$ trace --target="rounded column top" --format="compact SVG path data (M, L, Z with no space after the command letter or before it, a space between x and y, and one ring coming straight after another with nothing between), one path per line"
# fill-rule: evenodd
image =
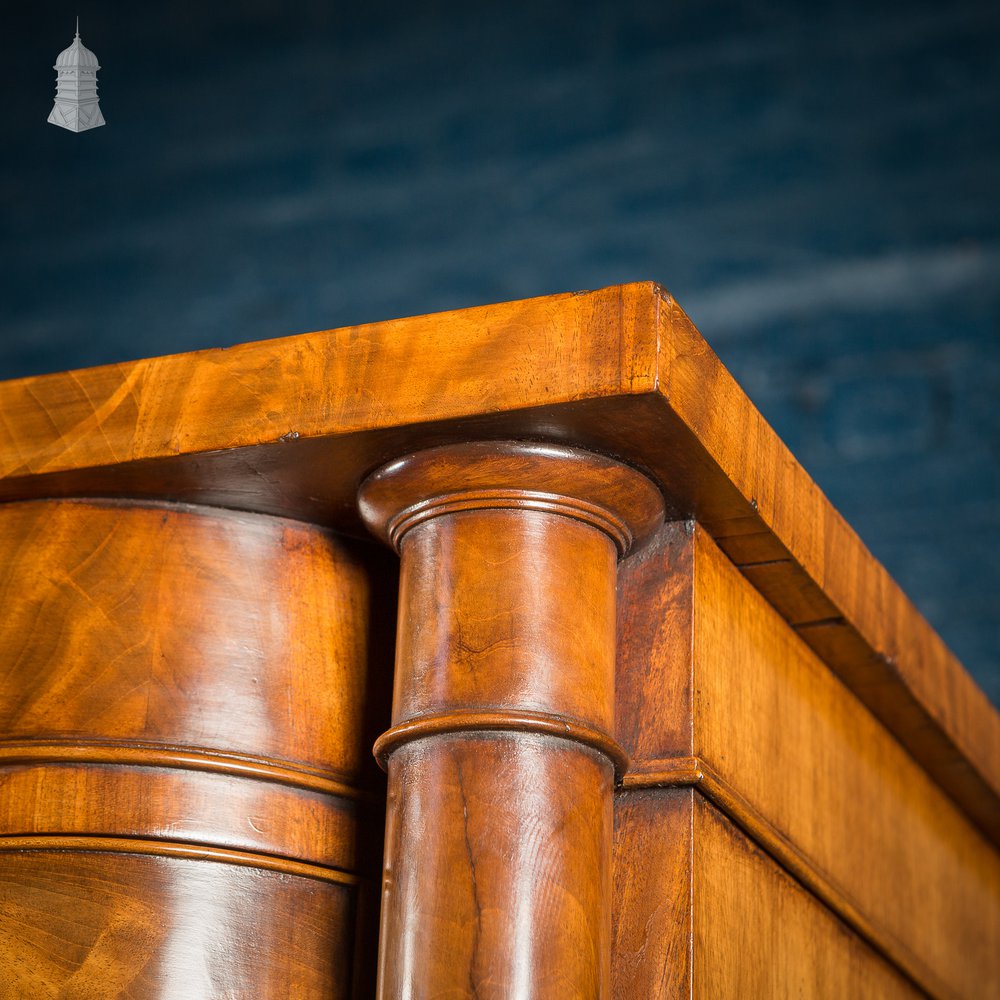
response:
M580 520L602 530L614 540L621 556L662 522L665 502L656 486L640 472L616 460L580 449L548 443L508 441L480 441L429 448L391 461L367 477L359 489L359 506L363 519L371 531L399 551L405 532L433 517L464 510L491 509L540 510Z

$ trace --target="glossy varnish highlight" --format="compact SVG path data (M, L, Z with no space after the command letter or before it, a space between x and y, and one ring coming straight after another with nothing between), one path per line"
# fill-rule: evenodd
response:
M372 528L400 549L402 561L392 730L382 738L389 778L378 995L382 998L480 997L610 998L611 992L611 913L612 791L624 758L613 741L617 556L656 524L663 510L658 493L642 475L618 463L573 449L500 442L441 448L407 457L378 471L362 488L361 505Z
M746 997L1000 997L1000 716L771 431L674 301L658 285L639 283L0 384L0 996L201 1000L208 997L604 1000Z
M55 998L62 1000L196 1000L250 996L264 1000L344 1000L364 993L352 993L355 964L353 936L345 930L353 926L357 891L347 886L302 876L204 859L167 858L151 854L97 853L39 848L28 852L0 852L0 939L3 943L0 999Z
M369 754L373 734L385 726L394 573L375 547L343 542L314 527L264 516L168 505L42 501L0 506L0 650L7 668L0 679L0 869L8 924L0 948L20 998L42 983L68 997L121 995L147 998L232 995L226 983L245 989L253 967L261 977L254 996L348 996L354 975L369 975L373 929L359 913L377 878L382 820L380 782ZM80 954L44 942L65 924L79 939ZM60 912L79 895L75 913Z
M182 500L289 516L360 533L355 496L362 478L386 461L444 443L511 438L567 444L620 458L646 471L662 489L673 517L695 517L745 575L987 835L1000 844L1000 718L969 676L773 432L672 297L651 281L376 323L235 347L0 383L0 499L104 495Z

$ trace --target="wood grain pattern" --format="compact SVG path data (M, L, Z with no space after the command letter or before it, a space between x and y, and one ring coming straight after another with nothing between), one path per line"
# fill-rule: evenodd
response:
M366 803L380 803L380 794L347 783L324 772L289 762L222 751L148 743L131 743L119 741L13 740L0 742L0 764L55 763L118 764L149 768L173 768L257 779Z
M395 568L372 546L337 539L319 528L260 515L160 504L41 501L0 505L0 735L0 876L4 889L0 958L12 996L239 996L253 983L254 996L348 996L373 990L374 940L370 899L381 860L382 806L369 743L388 719L388 674ZM302 918L301 930L278 926Z
M0 408L5 416L0 434L0 476L6 479L272 443L296 446L303 439L448 419L475 413L580 399L613 385L625 394L645 389L655 379L654 301L625 286L586 294L566 294L429 315L91 369L84 373L49 375L3 382ZM615 330L612 339L593 336L596 330Z
M991 982L1000 990L996 943L1000 938L1000 860L981 834L750 585L702 529L673 524L623 569L620 600L619 736L634 759L625 786L694 783L874 945L934 995L975 997ZM677 697L677 683L689 686L689 698Z
M654 789L695 789L757 846L847 925L877 954L891 965L915 987L930 996L945 998L960 995L920 958L872 920L840 886L832 882L814 861L701 758L673 758L659 763L657 771L633 771L624 776L623 787L630 791Z
M614 996L620 1000L672 1000L683 997L723 1000L747 997L919 997L925 994L886 963L700 794L691 788L621 790L616 797Z
M870 998L916 998L924 995L868 949L863 942L740 833L706 800L694 795L693 981L695 998L792 997L804 998L861 997Z
M0 675L0 729L6 741L69 739L74 743L111 741L209 749L285 761L356 781L372 773L369 748L382 723L365 715L377 711L375 684L386 670L369 675L369 656L389 651L370 642L369 614L376 613L391 631L395 571L374 547L349 543L297 522L198 508L59 502L0 505L0 648L15 667ZM262 607L261 592L283 597Z
M654 283L635 284L335 330L231 348L0 384L0 498L121 495L192 501L295 517L360 532L354 500L358 485L370 470L399 454L449 442L517 437L568 443L621 458L646 470L662 487L675 517L696 517L774 605L801 626L802 635L995 842L1000 842L1000 718L978 688L779 441L670 296Z
M434 449L400 459L375 473L362 487L361 508L374 532L401 549L400 600L392 728L375 746L388 767L389 787L378 996L388 998L545 996L599 1000L610 997L612 804L613 772L625 762L609 734L614 722L615 588L617 555L653 529L663 515L660 495L642 474L600 456L552 446L494 442Z
M284 856L350 871L358 870L358 827L379 827L382 808L359 811L355 802L320 793L246 779L182 769L160 769L99 765L56 765L45 763L0 768L0 836L52 834L98 835L170 839Z
M613 995L616 1000L692 998L693 898L693 789L681 788L617 792L614 805L614 938L612 956Z
M1000 973L995 964L1000 936L1000 859L981 835L892 738L746 584L708 537L698 534L696 556L696 690L702 703L696 710L697 752L768 818L870 917L958 995L972 997Z
M693 599L694 561L693 522L667 522L642 549L627 559L620 567L617 584L616 732L625 750L637 762L694 756L694 700L693 652L695 603Z
M484 1000L537 996L580 1000L610 996L611 914L612 769L604 757L559 738L490 733L471 740L465 735L446 735L409 744L392 754L390 770L378 996L386 998L478 997Z
M730 496L720 487L690 510L785 619L801 627L801 633L829 665L935 779L994 841L1000 843L1000 716L958 662L770 428L673 299L666 295L658 318L666 354L661 363L662 385L678 418L704 448L708 459L723 471ZM750 536L757 551L747 554L740 539ZM761 529L772 537L768 546L760 545ZM825 625L820 634L807 627L815 622Z
M1000 935L1000 717L773 434L670 297L654 284L638 284L0 384L0 892L7 894L0 958L21 995L170 997L260 995L372 996L375 913L368 880L381 861L379 760L389 771L378 996L393 997L821 996L981 996L999 992L996 943ZM402 561L348 536L368 527L397 550ZM391 718L388 687L398 579L400 594ZM209 955L187 938L212 913ZM613 780L623 779L612 828Z
M986 833L1000 842L1000 719L971 679L802 470L733 381L672 298L652 283L640 283L573 295L564 295L324 332L231 348L0 384L0 498L119 495L193 501L292 516L360 532L354 501L358 484L370 470L401 453L473 438L523 438L572 444L619 457L644 469L661 485L676 517L696 516L774 605L801 625L802 635Z
M354 941L341 929L352 924L352 889L341 885L212 862L109 853L80 855L37 850L0 854L0 939L4 942L0 997L11 1000L33 997L63 1000L178 1000L182 997L246 997L248 983L261 1000L284 1000L291 996L308 1000L348 1000L352 995Z

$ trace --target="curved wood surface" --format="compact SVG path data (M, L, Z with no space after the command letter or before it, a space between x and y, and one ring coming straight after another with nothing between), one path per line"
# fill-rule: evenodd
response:
M283 856L349 871L358 870L358 825L364 820L377 827L381 820L381 810L360 814L354 802L279 785L199 771L94 765L44 763L0 768L0 838L12 835L88 835L180 840L188 843Z
M80 855L93 854L136 855L212 862L318 880L343 886L356 887L364 884L364 878L354 873L280 856L275 856L230 848L166 840L84 835L60 835L46 834L6 836L0 838L0 854L23 854L30 852L69 854L71 863Z
M357 485L373 468L401 454L448 442L509 437L572 444L622 458L647 471L669 498L674 516L696 516L752 583L994 841L1000 840L1000 718L979 689L774 434L673 300L654 283L637 284L365 325L261 343L0 383L0 499L79 495L139 496L191 501L290 516L361 532L354 502Z
M105 844L105 853L69 851L64 843L49 848L0 852L0 940L3 944L0 998L18 1000L31 997L82 1000L115 997L124 1000L166 1000L247 996L248 983L260 1000L349 1000L353 995L354 941L343 929L351 926L355 888L294 873L217 862L207 853L199 858L118 852L114 844Z
M576 997L609 1000L611 993L611 864L614 773L626 760L613 739L617 561L634 539L641 542L662 519L662 499L647 478L627 466L579 450L510 442L490 442L432 449L389 463L361 486L360 507L371 528L402 551L392 728L375 743L389 776L378 996L387 1000L443 997Z
M389 813L387 822L379 971L380 999L445 997L494 999L524 997L610 999L611 925L612 770L601 755L552 737L503 733L471 739L457 733L406 744L389 761Z
M0 741L0 767L7 764L55 763L118 764L149 768L174 768L191 771L202 771L281 784L343 798L378 804L382 796L333 777L327 773L282 761L223 752L140 742L76 739L62 742L48 740Z
M0 996L121 997L238 996L252 983L255 997L350 997L355 965L359 991L374 962L370 897L377 883L384 816L370 743L387 722L390 642L395 571L374 546L342 540L319 528L263 515L163 504L39 501L0 505L0 751Z
M385 685L392 652L370 642L372 613L392 622L394 572L374 546L359 546L298 522L218 510L158 505L54 501L0 505L0 649L12 667L0 675L0 729L5 744L39 741L151 744L269 758L355 784L373 776L369 746L379 730L378 684ZM368 673L371 655L382 655L384 670ZM281 594L282 601L261 604L261 593Z
M405 721L383 733L376 741L373 749L375 757L383 767L387 766L389 756L397 747L415 740L456 732L476 733L523 733L554 737L591 748L611 761L619 778L625 774L629 763L628 754L606 733L556 714L506 708L500 711L482 712L463 709L450 712L424 715Z
M380 959L381 997L578 997L797 995L977 996L995 991L1000 872L994 845L1000 838L1000 717L757 414L674 302L656 285L638 284L0 384L0 970L0 994L173 998L179 995L372 996L384 780L369 752L388 770ZM348 537L370 527L401 556Z

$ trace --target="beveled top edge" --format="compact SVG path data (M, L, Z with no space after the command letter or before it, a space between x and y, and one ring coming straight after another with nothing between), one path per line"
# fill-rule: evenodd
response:
M605 531L614 540L621 554L652 533L664 517L664 501L657 487L636 469L597 453L551 443L511 441L480 441L429 448L391 461L367 477L359 489L359 507L365 523L378 537L397 548L406 529L439 509L442 513L458 509L494 508L499 507L545 509L582 519Z
M245 343L0 381L0 481L132 466L145 462L210 457L239 448L295 448L303 443L433 421L460 419L532 407L655 391L657 345L654 318L659 307L655 283L646 281L581 292L562 293L314 331ZM16 496L31 495L32 485L17 485ZM571 359L559 346L573 343Z
M816 651L871 710L879 698L887 707L881 721L994 840L1000 844L1000 714L768 425L673 298L656 282L644 281L308 333L253 343L0 382L0 501L89 496L181 501L288 517L355 534L363 532L356 506L357 485L368 472L395 456L445 442L475 438L551 440L616 456L648 472L664 492L673 519L696 518L743 572L756 561L785 562L819 606ZM901 723L896 704L917 706L909 723ZM754 584L780 610L781 595ZM819 633L831 633L828 647L819 647Z

